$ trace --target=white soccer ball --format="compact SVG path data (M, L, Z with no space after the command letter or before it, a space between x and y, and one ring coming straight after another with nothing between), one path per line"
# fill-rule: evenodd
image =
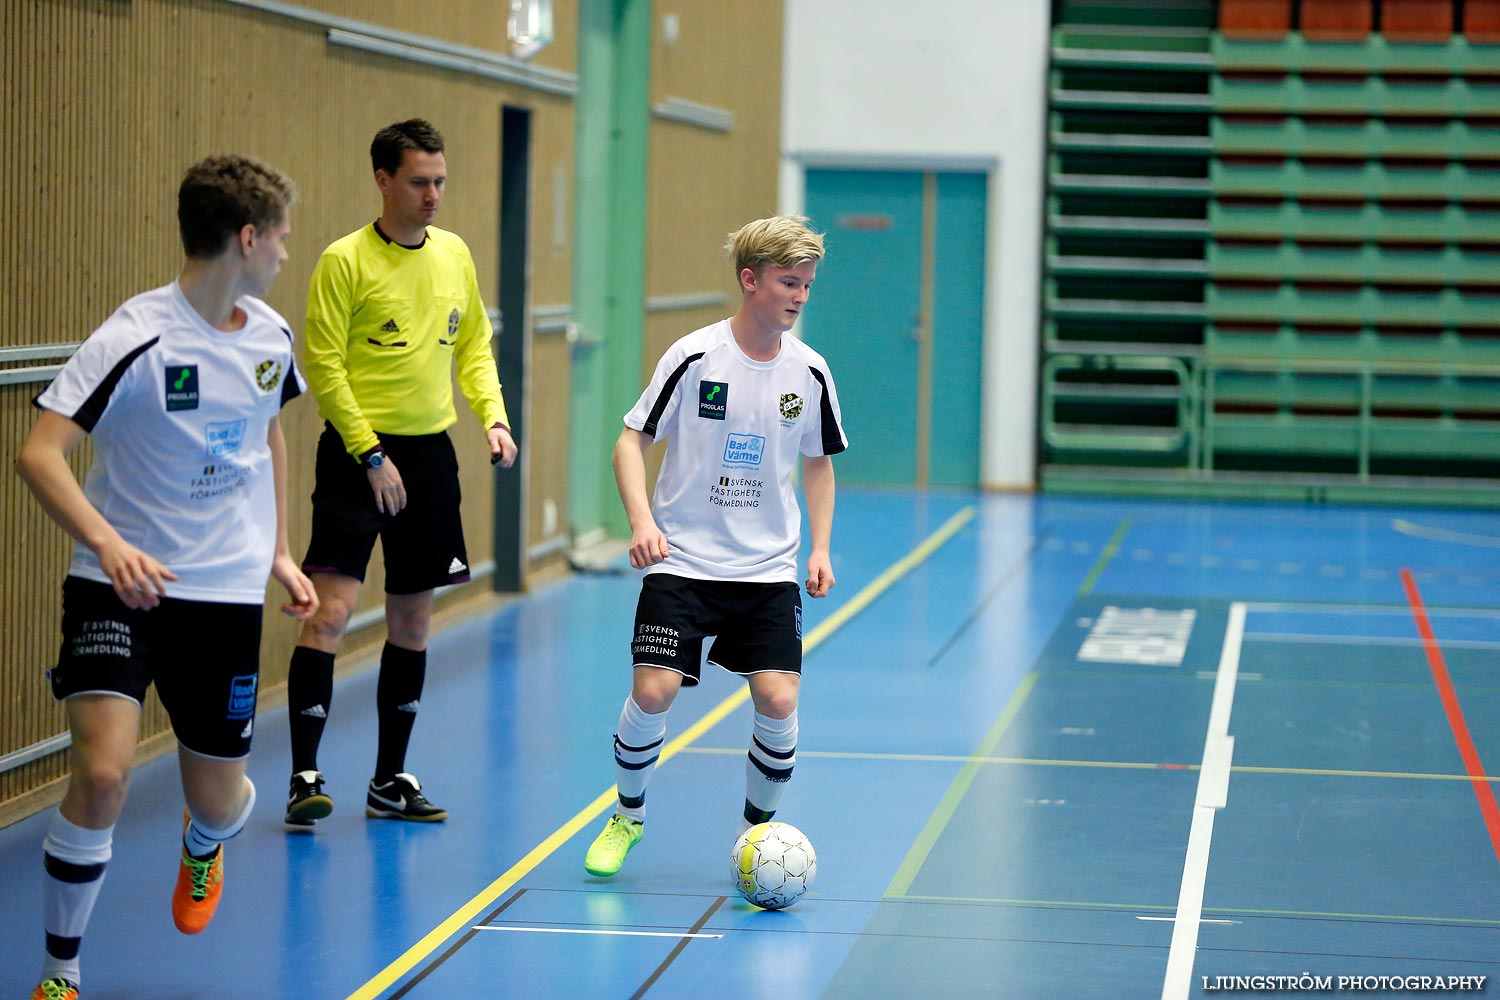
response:
M801 831L787 823L772 821L753 826L738 838L732 853L731 868L737 891L748 902L765 909L780 909L791 905L807 891L816 876L817 862L813 846Z

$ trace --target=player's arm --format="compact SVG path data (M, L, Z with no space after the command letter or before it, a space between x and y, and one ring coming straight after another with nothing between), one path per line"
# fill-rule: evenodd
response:
M808 515L811 550L808 563L807 594L813 598L825 596L836 582L832 571L830 553L832 522L835 503L835 479L831 456L804 456L802 461L803 485Z
M44 409L18 454L15 468L50 517L75 539L94 551L124 605L133 609L154 608L165 594L165 582L178 577L150 556L130 545L88 500L66 460L88 433L76 422L56 412Z
M288 522L286 496L287 468L286 447L283 433L278 417L273 417L268 424L267 441L272 460L276 513L276 539L272 570L272 576L286 588L292 599L280 609L300 621L306 621L315 613L320 602L311 582L303 573L291 553L288 536Z
M631 529L630 561L633 567L639 569L661 562L667 558L669 551L666 537L654 520L647 491L644 451L654 441L649 435L628 426L623 429L612 454L612 464L619 492Z

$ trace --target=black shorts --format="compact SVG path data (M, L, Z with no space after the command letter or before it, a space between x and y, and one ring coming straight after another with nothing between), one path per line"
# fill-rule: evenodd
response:
M703 639L710 635L716 637L709 651L708 661L740 676L765 671L800 673L802 658L802 609L798 584L700 580L655 572L644 577L631 644L634 665L663 667L683 674L685 687L699 684Z
M263 606L164 598L154 610L132 610L124 605L111 585L69 576L63 584L62 646L56 666L49 673L53 696L59 700L85 692L116 694L142 704L153 681L181 745L199 754L230 760L249 755L257 697Z
M383 541L387 594L415 594L471 579L460 517L461 498L457 458L447 433L415 436L379 435L386 454L400 474L407 494L407 506L395 516L378 511L366 469L349 455L338 432L326 425L317 449L311 540L301 569L306 573L322 572L343 575L363 582L377 536Z

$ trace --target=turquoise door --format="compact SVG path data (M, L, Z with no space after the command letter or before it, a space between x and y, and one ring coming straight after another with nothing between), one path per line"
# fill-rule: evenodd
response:
M826 233L827 259L819 268L811 301L802 321L803 337L827 359L835 378L850 449L836 460L840 482L874 484L976 486L979 482L980 406L986 176L979 173L810 169L806 175L806 211L815 227Z

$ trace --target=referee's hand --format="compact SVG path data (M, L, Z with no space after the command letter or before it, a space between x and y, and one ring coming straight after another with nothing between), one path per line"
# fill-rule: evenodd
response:
M368 469L367 474L373 492L377 510L384 514L396 515L407 506L407 496L402 478L393 461L387 455L386 459L379 467Z

